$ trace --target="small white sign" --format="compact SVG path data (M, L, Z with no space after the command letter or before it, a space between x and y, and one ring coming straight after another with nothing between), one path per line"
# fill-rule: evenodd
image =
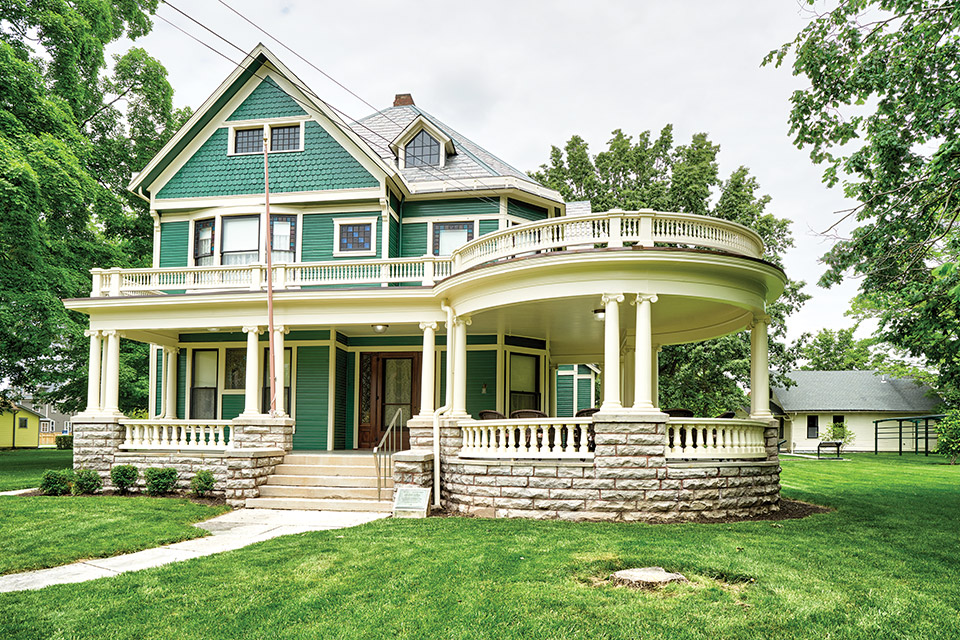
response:
M431 489L427 488L423 488L402 486L397 488L393 512L395 517L406 518L426 518L429 506L429 502Z

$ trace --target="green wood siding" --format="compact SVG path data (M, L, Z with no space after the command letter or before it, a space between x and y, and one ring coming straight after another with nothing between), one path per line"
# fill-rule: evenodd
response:
M447 216L468 217L476 215L499 213L499 203L495 200L472 198L453 199L422 201L406 201L403 205L403 219L416 217L433 216Z
M163 357L164 353L162 349L159 349L156 353L156 360L155 401L155 415L160 415L163 405L162 382L163 362L164 358Z
M401 227L402 226L398 220L390 216L389 218L390 226L389 231L390 235L389 240L389 253L388 257L400 257Z
M390 206L397 215L400 216L402 212L402 205L401 201L391 189L390 194Z
M571 417L574 415L573 404L573 396L574 380L572 375L559 375L558 373L556 386L557 400L556 405L558 417Z
M186 351L182 350L178 357L177 396L177 419L185 419L186 399L187 355Z
M499 230L499 220L480 220L479 223L479 232L478 230L480 236L495 232Z
M338 348L335 355L336 359L335 386L334 395L335 399L334 412L334 449L347 449L347 407L348 385L348 353L344 350Z
M228 120L234 121L243 120L250 120L274 117L290 117L307 115L304 109L290 96L281 89L272 78L266 77L230 116Z
M475 418L479 418L479 411L487 409L496 409L497 373L497 351L467 351L467 367L468 377L466 399L466 410ZM484 383L486 387L486 394L482 393Z
M160 256L159 267L184 267L188 265L189 253L189 221L179 221L177 222L162 222L160 234Z
M400 250L400 257L420 257L428 253L428 223L413 223L402 225L402 232Z
M547 218L547 210L543 208L511 199L508 199L508 204L507 209L509 215L519 217L531 221L541 220Z
M306 122L304 149L300 152L270 153L271 193L281 193L356 188L377 187L380 183L352 155L337 142L317 122ZM264 192L263 159L262 154L227 156L229 128L218 128L157 194L158 199L258 194Z
M303 215L302 236L302 262L337 260L354 260L371 259L381 256L382 240L382 220L378 211L360 213L344 214L307 214ZM335 229L334 218L367 217L377 216L375 237L377 256L332 256L336 239L334 235Z
M580 410L592 407L591 398L591 389L593 382L593 378L579 378L577 381L577 405L576 410Z
M245 402L245 396L242 394L224 394L221 398L221 420L231 420L239 415L244 410Z
M329 346L299 346L297 350L296 389L295 406L297 427L293 442L293 449L314 449L325 450L327 446L328 404Z

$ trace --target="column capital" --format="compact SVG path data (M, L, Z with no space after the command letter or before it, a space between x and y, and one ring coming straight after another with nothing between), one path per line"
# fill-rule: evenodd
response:
M423 322L419 323L419 328L423 331L430 329L435 331L438 327L438 323L434 321L435 322Z
M118 337L123 337L119 330L113 329L107 329L100 332L102 336L107 337L117 336Z
M162 346L162 350L166 353L178 354L180 350L180 347Z
M464 325L468 326L472 324L472 318L469 316L458 316L453 320L456 325L464 326Z
M242 329L243 332L248 334L252 333L256 333L258 334L263 333L263 329L259 326L243 326Z
M621 303L625 300L624 294L620 293L607 293L603 294L601 299L604 306L610 302L614 302Z
M747 329L751 330L760 324L769 325L771 321L771 317L766 314L757 315L755 314L747 325Z
M89 337L101 337L102 331L100 330L90 329L86 329L88 330L84 330L84 336Z
M274 333L278 333L287 334L290 332L290 328L283 325L274 325L273 329Z
M642 294L637 294L635 300L631 304L637 305L644 302L655 303L659 300L657 294Z

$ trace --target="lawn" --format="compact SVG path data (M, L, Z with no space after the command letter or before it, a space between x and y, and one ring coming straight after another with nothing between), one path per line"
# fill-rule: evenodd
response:
M5 491L38 487L42 473L46 470L66 468L72 466L72 450L43 449L20 449L0 451L0 491Z
M0 532L3 536L0 557L0 574L56 566L85 558L104 557L131 552L205 535L204 531L191 525L226 511L227 507L212 507L194 503L184 499L161 499L145 497L84 496L44 497L20 497L0 496ZM8 637L1 631L0 637Z
M954 639L960 636L960 556L956 537L960 512L960 467L943 466L937 458L856 455L851 463L784 459L783 482L787 496L828 505L836 510L801 520L707 525L584 524L451 518L381 521L353 529L282 537L240 550L94 582L0 596L0 638L136 638L153 637L216 638L700 638ZM601 580L616 568L653 565L685 573L693 582L652 594L604 585Z

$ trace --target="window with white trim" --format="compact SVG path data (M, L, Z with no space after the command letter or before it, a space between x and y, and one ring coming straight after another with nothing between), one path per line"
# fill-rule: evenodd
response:
M300 124L270 127L271 137L270 151L294 151L300 149Z
M214 243L215 219L209 219L195 221L194 263L197 266L209 266L214 264Z
M433 223L433 255L440 256L450 256L454 250L474 239L474 221L468 221L466 222L437 222Z
M222 218L221 264L225 266L249 264L257 261L259 257L259 216L231 216Z
M355 217L334 219L334 239L333 256L375 256L377 251L377 217Z
M271 215L272 263L285 263L296 262L296 229L297 215Z
M263 127L259 127L248 129L236 129L234 135L234 153L238 154L259 153L263 153Z

